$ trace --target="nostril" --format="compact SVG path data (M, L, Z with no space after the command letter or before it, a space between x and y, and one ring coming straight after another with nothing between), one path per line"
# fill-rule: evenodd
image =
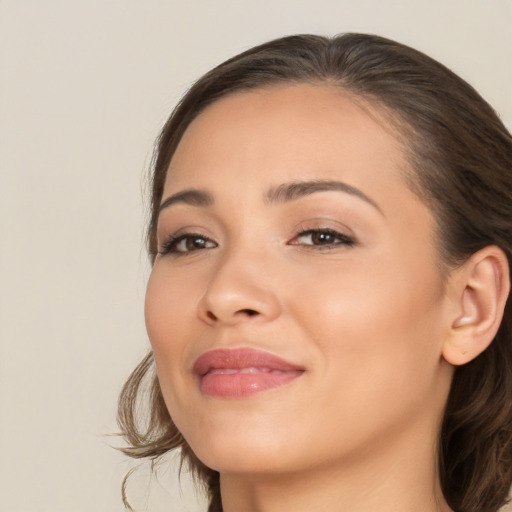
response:
M254 310L250 309L243 309L238 311L240 312L238 313L242 313L247 315L248 316L253 316L258 314L258 312Z
M208 319L212 321L216 321L217 319L217 318L211 311L207 311L206 316L207 314Z
M228 312L225 316L223 312L219 315L208 309L205 313L205 320L210 323L215 324L219 322L223 323L225 321L227 322L241 320L245 317L246 318L256 316L260 314L257 310L247 308L243 308L245 309L236 310L233 312Z

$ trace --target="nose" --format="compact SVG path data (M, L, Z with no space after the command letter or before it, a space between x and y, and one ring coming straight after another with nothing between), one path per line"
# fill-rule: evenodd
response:
M280 315L281 306L272 284L274 280L268 265L263 265L262 259L255 256L251 257L246 254L239 253L238 255L228 255L212 269L212 274L198 306L198 314L201 320L211 325L234 325L245 322L254 321L271 321Z

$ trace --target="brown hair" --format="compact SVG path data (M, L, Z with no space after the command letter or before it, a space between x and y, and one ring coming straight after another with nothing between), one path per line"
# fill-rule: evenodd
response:
M401 134L413 171L409 181L412 189L431 207L436 217L441 260L447 267L454 267L485 246L495 244L503 250L512 264L512 137L493 110L471 86L441 64L414 49L378 36L359 34L346 34L332 38L304 35L281 38L253 48L219 65L197 81L180 102L165 125L158 140L153 161L151 213L147 236L149 252L153 261L156 253L156 223L168 166L181 137L192 120L211 103L232 92L285 83L332 84L384 109ZM472 362L456 369L440 433L439 470L444 495L451 508L459 512L495 512L506 502L512 478L512 311L509 302L498 334L489 348ZM204 466L194 455L174 425L165 406L150 353L133 372L122 391L119 404L119 422L129 446L123 450L130 456L156 458L174 448L182 448L182 461L188 464L210 495L209 512L222 512L218 473ZM149 403L147 422L141 422L137 412L140 399Z

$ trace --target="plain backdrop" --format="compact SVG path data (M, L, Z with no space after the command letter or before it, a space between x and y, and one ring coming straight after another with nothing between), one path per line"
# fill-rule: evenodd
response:
M0 0L0 282L0 512L121 512L120 482L132 464L109 446L119 441L107 435L116 432L115 413L117 396L124 379L148 348L143 321L144 288L149 269L143 246L144 182L154 138L174 104L194 79L224 59L255 44L281 35L306 32L331 35L347 31L374 32L414 46L442 61L475 86L512 128L512 0L252 0L89 0ZM165 465L158 482L151 482L144 467L132 480L128 493L137 511L200 512L201 508L185 476L180 489L172 460Z

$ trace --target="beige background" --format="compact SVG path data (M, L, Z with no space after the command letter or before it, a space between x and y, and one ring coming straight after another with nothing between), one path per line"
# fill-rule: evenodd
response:
M153 139L170 109L192 80L220 61L256 43L285 34L301 32L332 34L345 31L375 32L412 45L441 60L471 82L496 108L510 128L512 124L512 0L428 0L251 0L104 0L0 0L0 192L1 196L0 309L0 512L121 512L119 481L131 464L107 446L116 440L104 436L116 430L114 415L117 395L124 378L147 348L142 315L144 285L148 270L142 242L143 204L141 189ZM140 472L130 487L130 495L137 510L189 512L201 511L185 478L181 493L172 467L161 472L160 483L150 485L146 472Z

